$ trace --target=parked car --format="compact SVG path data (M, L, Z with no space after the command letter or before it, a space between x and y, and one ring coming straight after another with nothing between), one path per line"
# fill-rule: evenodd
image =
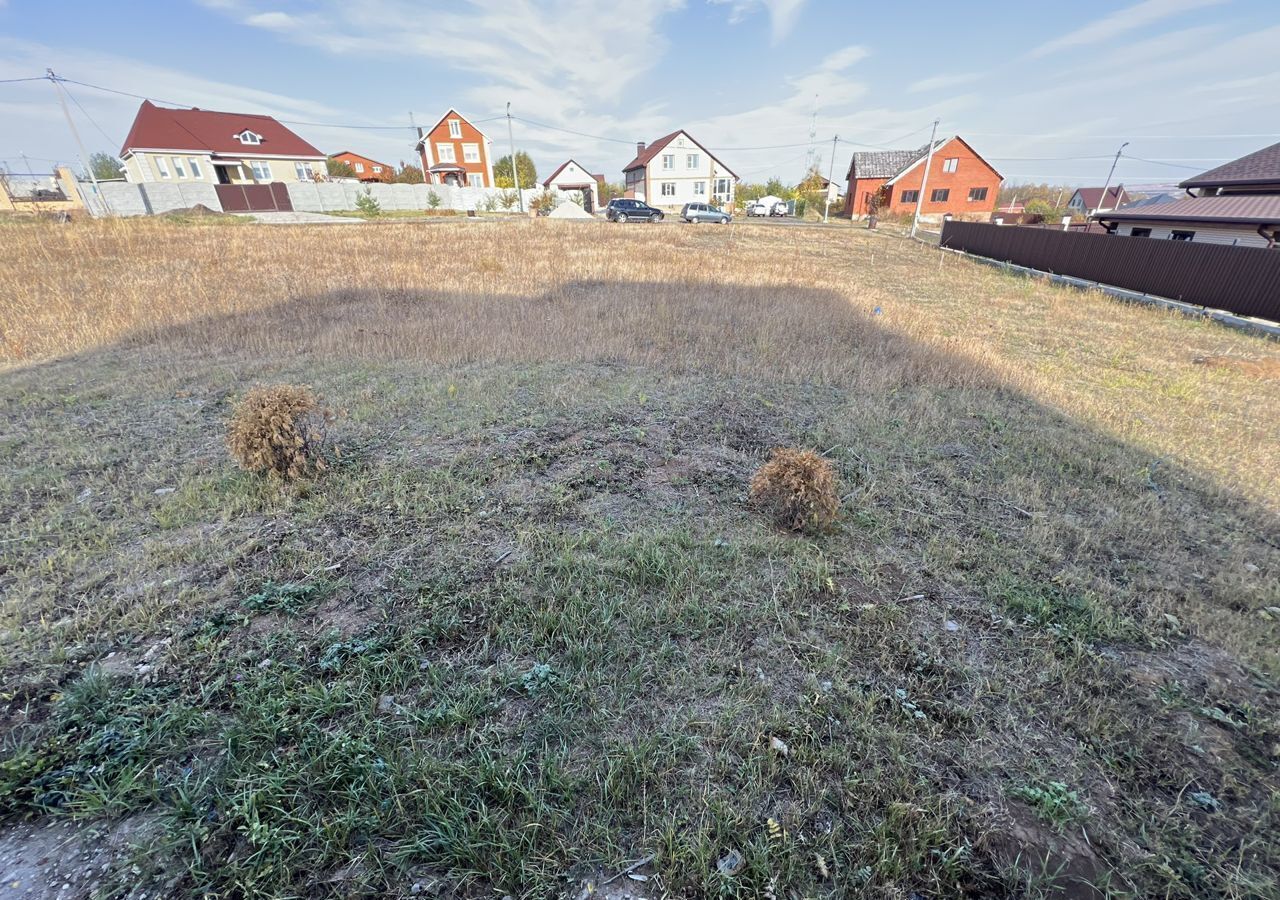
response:
M701 222L708 222L728 225L731 220L730 215L705 203L686 203L679 214L684 221L693 224L697 224Z
M664 216L663 212L638 200L621 198L616 198L609 201L605 209L605 217L610 221L621 223L633 221L646 221L654 223L662 220Z
M764 217L775 216L786 216L789 212L788 203L780 198L767 194L747 206L747 215Z

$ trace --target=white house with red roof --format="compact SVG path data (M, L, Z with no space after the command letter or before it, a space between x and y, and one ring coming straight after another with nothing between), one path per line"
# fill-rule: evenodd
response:
M120 153L129 183L158 182L241 184L312 181L326 174L326 155L273 118L267 115L162 107L143 100Z
M605 176L601 174L592 174L583 166L571 158L558 167L541 185L546 189L556 189L565 193L577 192L581 194L583 208L588 212L593 212L599 208L599 186L605 182Z
M656 207L677 209L690 202L715 202L723 206L732 206L738 176L721 161L682 129L662 137L647 146L642 142L637 143L637 155L623 170L627 195Z

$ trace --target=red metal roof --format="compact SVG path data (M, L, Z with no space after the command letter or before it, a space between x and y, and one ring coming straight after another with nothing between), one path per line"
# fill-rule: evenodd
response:
M675 138L681 134L685 134L689 140L727 171L737 179L738 176L706 148L684 130L680 129L658 139L643 150L621 171L625 172L646 166L650 161Z
M231 156L269 156L324 159L323 153L273 118L266 115L158 107L149 101L143 101L121 150L122 156L135 149L196 151ZM243 145L235 136L247 130L261 136L261 144Z
M1123 210L1098 214L1096 218L1107 221L1120 220L1145 220L1191 222L1203 222L1207 224L1227 224L1280 225L1280 195L1227 195L1205 197L1189 197L1166 203L1143 206L1131 211Z
M1244 185L1280 182L1280 142L1196 176L1179 184L1182 188Z

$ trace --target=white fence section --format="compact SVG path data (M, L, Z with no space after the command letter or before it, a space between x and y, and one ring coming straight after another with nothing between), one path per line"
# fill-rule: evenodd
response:
M199 204L215 211L221 211L222 207L213 185L209 183L155 183L135 184L123 182L101 182L97 194L91 182L78 182L77 186L91 215L98 216L110 215L121 216L152 215L180 209L186 209Z
M367 184L331 183L288 183L287 188L294 209L298 211L321 212L356 210L358 198L368 195L376 200L383 212L436 209L461 211L480 210L504 211L517 211L519 207L514 192L493 188L460 187L432 184ZM523 189L526 211L531 198L541 193L540 189ZM430 200L433 194L439 202L433 207ZM559 195L562 201L567 201L567 195ZM510 207L502 205L509 199Z
M516 212L520 209L513 190L426 184L368 184L324 182L320 183L287 183L286 188L295 211L310 212L355 211L359 197L367 195L376 200L384 213L409 210L429 210ZM79 181L78 186L91 215L135 216L156 214L202 205L214 211L223 211L213 183L149 183L103 182L96 193L92 183ZM579 192L565 193L551 189L561 202L581 201ZM543 192L540 188L521 190L526 212L532 198ZM432 194L439 200L432 206Z

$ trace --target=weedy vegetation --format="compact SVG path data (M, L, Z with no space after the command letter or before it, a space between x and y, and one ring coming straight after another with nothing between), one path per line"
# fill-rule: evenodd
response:
M0 242L0 422L0 858L31 861L28 887L112 897L561 897L624 890L637 897L1260 898L1280 896L1280 526L1280 388L1277 345L1195 320L1013 277L865 228L622 227L541 219L235 228L147 221L14 225ZM327 451L322 395L344 410Z
M322 406L310 387L284 384L252 388L237 405L227 426L227 446L234 459L246 470L264 473L285 480L292 480L317 474L328 467L325 457L328 443L327 425L335 418L333 412Z
M821 530L834 524L839 505L835 473L831 464L814 451L782 447L774 449L769 460L753 475L749 491L752 502L781 527L796 531Z

